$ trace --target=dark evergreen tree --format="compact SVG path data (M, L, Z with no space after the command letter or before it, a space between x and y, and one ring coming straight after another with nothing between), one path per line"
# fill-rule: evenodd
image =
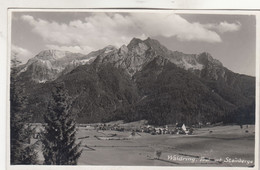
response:
M27 102L26 97L23 90L23 85L18 83L17 77L18 73L17 68L19 62L16 58L15 54L14 57L11 61L11 68L10 91L10 138L11 136L10 146L11 154L10 152L11 158L11 164L37 164L37 153L35 150L37 146L37 143L31 145L29 141L33 132L33 130L29 124L31 116L29 113L24 112L25 106L26 108Z
M69 98L67 92L64 87L64 83L58 83L54 88L52 92L52 97L53 99L49 102L48 111L44 116L45 124L46 122L45 130L42 141L43 147L43 153L45 160L44 164L51 165L76 165L77 161L81 154L82 150L79 152L80 143L76 144L75 141L76 129L75 117L71 114L70 110L72 101Z

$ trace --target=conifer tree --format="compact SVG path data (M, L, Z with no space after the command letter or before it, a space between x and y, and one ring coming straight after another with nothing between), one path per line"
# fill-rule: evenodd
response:
M37 146L37 143L33 144L34 145L29 144L29 142L33 132L33 130L29 124L31 116L31 114L27 113L24 111L27 104L27 99L24 93L24 89L22 85L18 83L17 76L18 75L17 66L19 62L16 57L16 54L14 54L14 58L11 61L11 68L10 91L10 145L10 149L11 163L12 165L19 164L37 164L37 153L35 150Z
M78 151L81 143L75 144L76 127L75 118L70 111L71 105L71 101L68 96L67 92L64 87L64 83L58 83L55 87L52 92L52 100L50 100L48 108L48 112L44 115L44 119L46 124L45 127L45 131L43 134L42 145L43 143L43 153L45 160L44 164L51 165L76 165L77 161L80 156L82 151Z

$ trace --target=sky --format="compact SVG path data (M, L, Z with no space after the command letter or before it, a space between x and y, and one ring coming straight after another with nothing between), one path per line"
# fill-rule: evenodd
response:
M119 48L123 44L127 45L133 37L144 39L150 37L158 40L170 50L183 52L189 54L198 54L202 52L208 52L216 59L222 62L225 67L237 73L255 76L256 40L256 21L255 16L245 15L198 14L181 14L170 12L165 13L155 12L109 12L105 13L101 12L12 12L11 39L11 43L12 51L16 53L22 63L26 63L31 58L38 54L41 50L52 49L62 50L87 54L92 51L101 49L109 45L113 45Z

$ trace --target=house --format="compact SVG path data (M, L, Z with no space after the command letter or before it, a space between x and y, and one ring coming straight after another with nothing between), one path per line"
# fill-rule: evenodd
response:
M169 132L167 128L163 128L162 133L165 134L169 134Z
M174 134L174 133L176 129L176 125L174 124L168 124L167 126L166 124L166 129L169 134Z
M176 134L186 134L185 131L186 131L186 127L184 123L176 123L176 131L175 129Z
M152 133L150 132L154 131L154 127L150 125L143 125L141 126L140 127L140 132L148 133Z
M163 129L161 128L155 128L156 135L157 134L162 134Z
M85 130L95 130L95 127L93 126L87 125L85 128Z

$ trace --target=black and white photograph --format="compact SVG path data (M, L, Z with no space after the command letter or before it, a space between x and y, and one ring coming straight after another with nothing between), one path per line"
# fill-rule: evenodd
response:
M10 136L9 143L10 157L8 162L11 166L24 165L32 165L114 166L183 167L242 167L252 169L256 164L256 59L257 16L249 13L202 11L142 10L20 10L13 9L9 14L10 34L10 83L9 87L10 114L9 119Z

